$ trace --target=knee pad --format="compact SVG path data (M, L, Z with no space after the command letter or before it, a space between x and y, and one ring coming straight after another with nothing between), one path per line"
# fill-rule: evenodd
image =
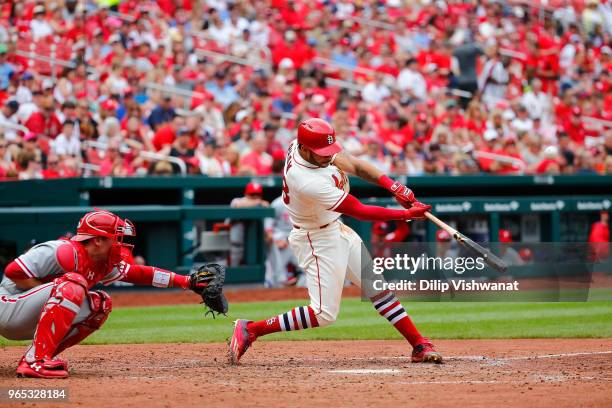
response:
M88 283L86 279L81 275L77 273L71 272L63 274L63 275L57 278L56 278L54 282L70 282L75 283L87 290L88 288Z
M336 321L338 312L334 312L325 307L322 307L320 311L317 314L315 311L315 314L318 324L319 327L323 327L328 326L332 324Z
M52 303L57 303L65 308L77 313L82 306L87 288L87 281L81 275L74 273L67 273L55 279L53 288L50 299L54 298L58 300L58 301Z
M107 319L112 309L112 299L105 291L97 290L88 293L91 314L83 323L93 329L99 329Z

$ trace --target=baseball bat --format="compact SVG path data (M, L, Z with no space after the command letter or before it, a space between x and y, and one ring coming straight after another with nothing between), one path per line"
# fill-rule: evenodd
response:
M489 250L483 247L453 228L429 212L425 212L425 216L439 227L449 233L458 243L481 256L488 265L500 272L505 272L507 269L507 264Z

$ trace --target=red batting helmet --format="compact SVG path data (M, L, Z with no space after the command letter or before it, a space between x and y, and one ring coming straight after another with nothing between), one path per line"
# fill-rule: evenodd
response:
M249 182L246 186L245 191L245 195L250 195L257 194L262 195L263 193L263 189L262 185L256 182Z
M125 236L135 236L135 228L131 221L122 219L118 216L108 211L100 210L95 210L84 215L79 221L77 228L77 234L71 239L77 241L83 241L97 236L110 238L116 241L121 240Z
M298 143L304 146L318 155L323 156L331 156L341 151L342 147L336 142L335 132L332 126L324 120L317 118L312 118L303 121L299 124L297 137Z

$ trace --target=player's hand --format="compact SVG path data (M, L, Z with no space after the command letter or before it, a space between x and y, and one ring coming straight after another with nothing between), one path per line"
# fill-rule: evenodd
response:
M431 210L431 205L424 204L420 202L415 201L410 208L405 210L405 220L414 220L425 219L425 213Z
M379 179L379 184L384 188L393 194L397 202L403 207L409 209L417 201L414 194L410 188L399 182L392 179L385 175L382 175Z
M403 207L408 208L413 204L416 200L415 196L411 189L404 185L398 182L396 182L391 186L390 190L394 195L396 199Z
M405 208L408 209L412 208L413 206L426 205L416 199L412 202L410 202L396 198L396 201Z

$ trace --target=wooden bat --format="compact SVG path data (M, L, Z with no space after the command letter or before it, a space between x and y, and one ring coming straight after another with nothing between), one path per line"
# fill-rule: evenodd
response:
M453 228L429 212L426 212L425 215L430 221L434 222L437 226L446 231L461 245L476 253L481 256L488 265L500 272L505 272L507 269L507 264L489 250L483 247Z

